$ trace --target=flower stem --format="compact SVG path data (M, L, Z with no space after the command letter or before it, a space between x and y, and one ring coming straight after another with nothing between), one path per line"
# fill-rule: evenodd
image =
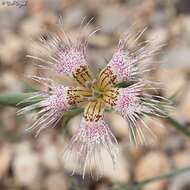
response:
M190 138L190 131L187 126L185 126L180 123L172 117L171 118L170 116L166 118L168 122L170 122L174 128L178 130L178 131L182 133L189 138Z
M18 103L22 101L26 98L30 96L29 95L28 93L1 93L0 96L0 105L3 106L11 106L16 107Z
M126 185L116 186L112 189L117 190L140 190L142 187L143 186L150 183L160 180L174 176L179 175L181 173L188 171L190 171L190 166L186 166L188 167L185 167L173 170L169 172L161 174L162 175L151 177L153 178L146 179L142 181L132 184Z

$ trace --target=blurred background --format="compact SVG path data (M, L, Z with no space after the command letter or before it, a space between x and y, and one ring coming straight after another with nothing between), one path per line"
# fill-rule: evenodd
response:
M62 16L63 29L76 36L82 20L85 16L89 20L94 16L94 20L87 29L93 30L100 25L101 30L90 38L89 45L89 62L98 64L101 68L105 63L105 58L109 60L122 32L126 31L134 22L140 28L149 27L142 37L144 41L154 38L158 44L166 44L162 49L161 53L157 56L156 69L151 75L154 80L164 82L164 87L159 93L166 97L173 97L176 108L172 115L185 129L190 125L190 0L184 0L70 0L28 0L27 5L22 7L10 6L1 0L0 5L0 92L27 92L33 89L32 82L25 77L29 75L36 75L39 71L26 56L27 54L38 55L38 51L33 46L33 42L37 41L40 35L46 36L46 31L54 31L58 21L59 16ZM35 139L33 133L26 133L25 130L31 119L30 115L23 117L17 116L15 107L0 106L0 190L79 190L104 190L111 189L117 185L132 183L152 177L174 169L190 165L190 139L175 129L172 122L165 119L148 120L148 124L158 137L157 141L148 146L135 147L129 146L127 123L116 114L109 114L107 118L119 142L120 153L117 162L117 170L112 170L112 165L106 154L103 159L105 163L101 178L97 180L86 176L85 181L78 173L71 177L72 166L64 162L61 155L65 145L78 124L80 116L76 116L68 123L67 132L61 127L43 131L39 137ZM170 178L157 181L141 187L144 190L190 190L190 171ZM101 171L94 171L99 175Z

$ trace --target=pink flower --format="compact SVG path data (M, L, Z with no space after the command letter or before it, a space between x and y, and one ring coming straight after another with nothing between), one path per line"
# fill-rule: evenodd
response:
M143 118L150 116L166 116L169 102L165 99L159 96L153 95L149 95L146 91L152 88L153 83L143 80L143 73L148 71L146 65L146 60L151 57L159 48L154 46L150 43L134 51L127 46L127 39L121 39L111 59L105 68L104 67L96 78L89 69L86 53L87 51L87 40L78 40L74 42L67 37L59 37L53 36L53 42L44 45L54 49L55 55L49 55L48 68L62 75L66 74L74 79L78 84L78 86L66 87L62 85L58 85L52 80L46 78L34 77L33 78L44 84L49 88L49 92L38 92L23 102L32 102L37 98L41 98L38 102L21 109L19 113L25 113L33 110L38 109L38 118L30 128L34 129L38 129L37 134L42 130L50 126L54 127L64 116L65 112L75 107L84 107L83 117L76 133L73 137L65 152L65 157L74 160L76 164L81 170L84 177L87 166L94 162L98 168L102 148L106 149L115 164L117 152L114 146L117 142L108 125L104 120L105 110L109 109L114 111L121 115L128 123L130 134L130 140L136 144L147 142L144 133L152 133L151 129L145 123ZM126 88L118 88L117 84L124 81L130 82L134 83ZM42 58L33 58L45 62ZM139 120L143 125L139 125ZM140 64L143 60L144 64Z

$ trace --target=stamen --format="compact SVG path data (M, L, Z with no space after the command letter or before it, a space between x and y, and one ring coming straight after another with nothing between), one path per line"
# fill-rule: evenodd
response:
M91 89L92 85L92 82L90 81L86 81L85 83L85 87L89 89Z
M95 91L93 91L93 95L94 97L98 97L99 95L99 93Z
M92 85L94 86L97 82L97 80L95 79L92 80Z
M91 97L87 97L82 95L79 97L84 101L88 102L91 101L95 101L96 99L96 98L92 96Z

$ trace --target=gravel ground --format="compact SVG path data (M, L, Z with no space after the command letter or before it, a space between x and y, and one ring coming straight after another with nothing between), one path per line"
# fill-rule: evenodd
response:
M26 54L39 55L39 50L33 46L40 35L46 36L47 31L55 31L59 16L62 16L63 28L72 36L77 36L81 22L84 17L88 20L93 17L94 19L85 30L88 32L100 26L101 30L90 38L89 47L89 61L92 66L96 63L101 69L105 64L105 59L109 59L117 43L119 36L135 23L134 33L147 26L148 28L141 38L146 41L155 38L157 44L165 44L156 59L154 65L155 69L149 77L156 81L162 81L164 86L159 92L166 97L174 96L175 108L171 115L180 123L188 128L190 122L190 1L186 0L75 0L28 0L27 5L22 7L10 6L2 2L13 2L0 0L0 92L26 92L33 89L33 82L25 76L40 74L38 70L30 59L26 58ZM147 121L149 125L159 139L147 146L134 147L129 145L127 124L122 118L115 114L109 114L108 119L119 142L120 153L117 162L117 168L113 170L109 159L106 154L103 158L104 168L101 179L93 179L87 176L83 181L81 176L76 174L71 177L72 165L65 163L61 156L69 135L74 132L81 116L74 117L68 124L66 132L62 127L46 130L36 139L33 133L26 133L25 131L33 115L21 116L16 115L17 108L0 106L0 190L19 190L23 189L30 190L80 190L107 190L119 184L125 184L146 179L180 167L190 165L190 140L173 127L172 123L165 119L158 119ZM141 190L190 190L190 171L174 177L157 181L143 186ZM96 175L100 175L101 171L95 170Z

